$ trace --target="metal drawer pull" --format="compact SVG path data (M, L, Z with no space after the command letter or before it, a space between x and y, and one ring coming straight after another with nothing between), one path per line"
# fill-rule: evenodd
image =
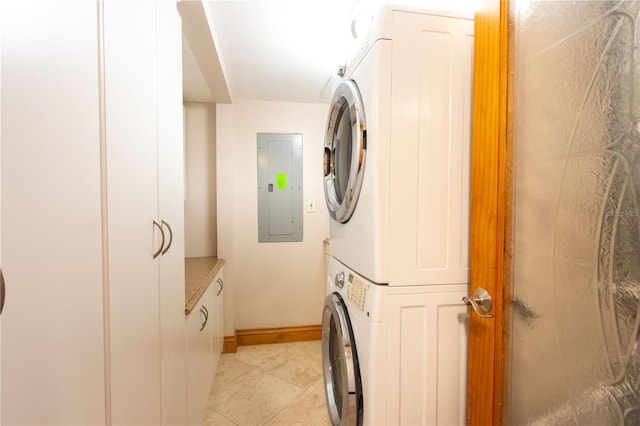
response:
M201 326L200 331L202 331L205 327L207 323L209 314L207 308L203 305L202 307L201 305L200 311L204 316L204 321Z
M3 274L1 268L0 269L0 315L2 312L4 307L5 301L6 290L5 287L5 282Z
M161 253L164 246L165 240L165 236L164 231L162 226L158 221L154 219L153 221L153 225L157 227L160 231L161 232L162 240L159 248L153 254L153 259L157 258L160 254Z
M220 286L218 291L216 295L217 296L219 296L223 289L224 284L222 279L220 278L218 278L217 282L219 285Z
M163 255L168 251L172 244L173 235L172 234L172 230L168 222L163 219L162 218L162 223L163 227L165 224L169 232L169 242L166 248L163 248L165 249L161 251L162 256Z
M490 311L492 304L491 297L487 290L481 287L476 289L473 297L463 296L462 301L466 304L472 306L476 313L480 316L484 318L493 318L494 316L488 313Z

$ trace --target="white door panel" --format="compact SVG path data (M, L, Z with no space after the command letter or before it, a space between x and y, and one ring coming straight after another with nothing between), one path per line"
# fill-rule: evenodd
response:
M2 315L1 371L2 375L2 424L101 424L105 422L105 387L102 286L102 259L98 68L98 8L94 2L66 1L2 2L0 25L2 33L1 105L2 117L1 197L2 269L10 285L9 300Z

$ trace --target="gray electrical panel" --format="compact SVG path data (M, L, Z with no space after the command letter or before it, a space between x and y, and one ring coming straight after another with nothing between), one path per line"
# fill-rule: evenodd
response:
M258 218L258 242L301 242L303 238L302 154L302 134L268 133L257 133Z

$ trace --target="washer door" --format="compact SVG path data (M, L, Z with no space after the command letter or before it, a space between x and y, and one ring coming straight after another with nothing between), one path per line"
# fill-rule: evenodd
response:
M335 292L327 296L323 313L322 332L322 348L323 370L326 397L330 420L333 425L362 425L363 419L363 405L362 388L356 348L351 325L346 307L341 296Z
M362 183L366 156L366 127L364 109L360 94L355 82L351 80L345 80L338 86L331 100L325 137L324 158L324 177L325 197L328 209L332 218L342 223L348 222L354 211L359 195Z

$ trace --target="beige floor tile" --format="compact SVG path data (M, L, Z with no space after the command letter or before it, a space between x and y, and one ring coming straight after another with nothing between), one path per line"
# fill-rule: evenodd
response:
M322 375L321 346L320 341L290 343L239 347L237 354L224 354L218 366L205 418L205 426L251 425L303 425L312 426L329 424L325 400Z
M306 391L314 393L325 398L325 393L324 380L321 376L317 381L312 384Z
M286 363L285 355L288 349L287 344L263 344L265 345L244 346L238 347L236 356L238 360L240 360L251 366L267 370L280 366Z
M293 352L288 354L286 363L274 368L269 371L273 375L305 389L322 377L322 366L321 361L311 357L307 354L300 352Z
M256 370L242 376L235 382L223 388L214 388L212 406L213 410L223 415L234 422L241 425L255 425L262 424L282 409L302 393L302 389L283 380L261 371Z
M269 344L250 346L242 346L238 348L237 358L253 366L268 369L280 366L287 362L287 359L292 356L304 355L308 357L320 360L321 356L320 350L321 350L320 342L314 341L312 342L299 342L291 343Z
M215 375L212 392L214 392L216 388L222 388L238 380L242 376L247 374L256 368L239 359L236 354L223 354L218 365Z
M296 425L309 426L323 426L330 425L326 407L324 394L319 394L315 389L315 385L303 393L267 422L266 425L273 426L292 426Z
M212 407L208 407L205 415L203 424L209 426L237 426L237 424L228 419L222 415L214 411Z

